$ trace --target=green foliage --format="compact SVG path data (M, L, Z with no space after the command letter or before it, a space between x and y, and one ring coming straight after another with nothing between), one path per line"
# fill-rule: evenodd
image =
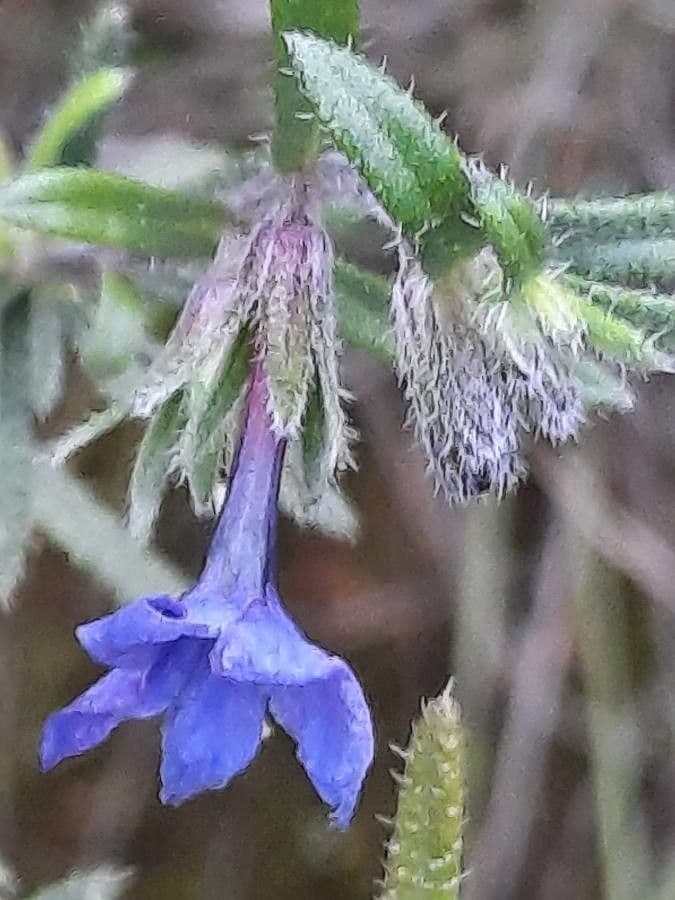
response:
M84 168L59 167L22 175L0 187L0 219L17 226L42 233L125 249L148 255L186 257L211 255L228 218L226 210L220 203L146 185L117 175Z
M452 683L440 695L422 706L422 715L413 723L411 739L404 753L405 765L403 776L393 776L400 786L393 833L387 844L384 883L380 900L417 900L422 896L431 900L452 900L458 898L463 875L463 833L465 821L465 791L466 741L459 707L451 692Z
M283 32L299 28L342 44L356 41L359 31L359 0L333 0L329 4L322 0L270 0L271 17L278 67L275 77L276 127L273 135L272 152L274 162L279 171L286 172L302 169L315 157L319 147L319 134L318 125L312 113L310 104L300 91L295 79L287 71L289 60L287 50L281 36Z
M112 270L104 270L102 274L100 295L87 331L80 343L80 355L88 370L98 378L106 378L124 373L148 346L149 342L145 330L145 313L147 306L130 281Z
M163 404L153 418L140 444L130 482L129 501L129 525L131 533L142 544L148 543L160 508L168 474L171 470L173 455L186 420L183 403L183 394L179 390Z
M509 182L497 177L481 166L471 168L475 175L472 179L474 200L479 213L481 225L486 238L496 251L505 276L513 281L520 282L541 269L545 261L547 246L546 230L536 206L526 198Z
M426 271L439 275L487 242L495 248L507 278L521 280L541 266L545 258L546 232L535 205L507 182L492 175L479 163L468 161L419 102L390 79L350 51L298 32L284 35L292 62L317 113L336 145L357 168L389 215L419 246Z
M0 608L7 605L24 571L25 557L32 526L31 498L33 442L30 403L29 333L30 325L30 294L3 284L0 288L0 494L2 498L2 513L0 520Z
M591 303L607 311L622 316L635 326L650 334L667 334L675 329L675 298L669 295L646 290L631 290L621 286L589 281L585 279L569 275L565 279L572 287L588 298Z
M119 100L124 93L130 81L131 75L129 71L121 68L104 68L96 71L84 77L70 88L46 122L29 152L26 162L26 167L28 171L59 164L64 161L64 155L75 134L107 108ZM68 161L73 163L72 154Z
M637 287L675 280L675 236L663 238L631 239L612 240L605 243L592 243L587 240L571 240L563 242L558 250L558 258L567 264L569 271L593 280L615 282Z
M339 329L341 336L352 345L365 350L387 362L391 362L393 355L393 345L389 333L388 311L391 286L389 282L383 278L351 264L338 260L335 265L334 276Z
M665 191L621 197L603 197L591 199L554 199L549 202L547 221L553 234L571 233L575 237L586 237L597 243L620 235L633 238L662 237L675 234L675 191Z
M46 288L32 290L28 343L28 363L30 367L30 396L32 409L38 419L43 420L47 418L61 399L65 383L67 323L68 317L57 291Z
M224 445L231 442L231 436L223 434L223 423L242 391L249 372L249 364L251 349L248 329L242 329L217 377L212 384L197 385L202 392L200 397L192 397L190 407L190 422L185 434L186 446L183 454L193 501L197 510L202 512L211 508L211 499L221 465Z
M474 224L476 214L471 197L471 186L462 154L446 137L421 104L415 101L393 81L350 51L305 34L286 33L285 39L293 66L300 76L303 88L336 145L359 170L382 205L410 237L419 234L427 265L442 267L459 257L469 253L478 246L480 234Z
M92 575L110 590L118 603L128 602L144 595L163 593L181 594L187 586L186 578L170 561L140 545L123 526L117 513L104 507L98 498L79 479L72 476L64 469L56 469L47 462L35 462L35 486L33 506L36 526L57 546L65 549L71 562Z

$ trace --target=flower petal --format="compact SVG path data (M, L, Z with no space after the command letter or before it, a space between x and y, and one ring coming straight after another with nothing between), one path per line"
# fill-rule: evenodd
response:
M254 685L241 684L213 675L205 662L167 715L162 729L163 737L161 772L162 787L160 798L163 803L177 805L201 791L222 788L237 774L247 767L255 755L261 740L266 702L265 693Z
M149 667L142 669L115 669L103 677L66 707L50 715L44 725L40 751L41 768L46 772L67 757L81 754L101 743L123 721L133 718L148 718L163 712L182 688L203 649L196 641L182 641L171 648L155 648L155 659Z
M143 598L125 606L111 614L80 626L76 630L77 639L93 660L104 666L142 667L153 659L156 645L175 641L184 636L209 638L216 636L217 630L194 621L186 604L167 596Z
M346 663L333 656L333 672L324 680L319 680L300 686L276 687L270 691L270 711L277 721L297 743L296 754L321 798L334 809L331 817L338 828L346 828L353 814L363 780L373 758L374 742L372 723L368 706L362 690L356 678Z
M331 656L308 640L298 628L284 610L274 588L267 585L265 599L253 600L238 620L224 629L209 656L213 672L241 682L269 685L301 685L311 680L325 678L339 666L343 665L339 659Z

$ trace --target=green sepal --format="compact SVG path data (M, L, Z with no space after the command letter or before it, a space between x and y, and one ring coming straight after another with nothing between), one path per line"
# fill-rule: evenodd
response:
M612 372L607 366L595 360L586 358L572 361L570 365L571 374L576 378L579 383L584 404L589 409L597 409L608 411L626 412L634 406L634 398L632 390L624 377L617 373Z
M125 420L129 414L129 404L121 401L113 401L110 406L103 410L93 413L84 421L76 425L63 435L52 442L48 449L48 455L52 464L56 466L64 464L70 457L81 449L113 430Z
M149 541L158 514L180 434L185 426L186 418L183 391L176 391L160 408L153 417L139 446L130 482L129 499L129 525L132 535L143 544Z
M365 350L386 362L392 362L394 350L390 332L389 315L389 302L391 291L389 280L339 259L335 264L334 273L334 283L339 331L342 338L352 345Z
M316 377L312 382L305 411L302 433L302 458L306 482L310 488L317 483L320 477L321 463L325 442L326 422L320 385Z
M221 203L151 186L114 174L87 168L56 167L22 175L0 187L0 220L34 231L101 245L116 247L141 254L165 257L206 257L211 255L228 220L228 213Z
M190 491L196 511L200 514L213 509L213 494L222 466L224 446L229 441L233 445L232 436L224 433L223 425L225 418L241 394L249 374L251 349L251 335L245 327L239 333L216 380L212 385L192 384L190 390L199 392L199 396L193 396L182 450L181 465L185 470Z

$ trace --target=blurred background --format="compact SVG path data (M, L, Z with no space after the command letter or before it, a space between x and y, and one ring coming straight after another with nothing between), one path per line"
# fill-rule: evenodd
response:
M354 548L283 524L281 590L294 616L314 639L352 660L372 701L380 750L354 824L346 834L333 833L283 734L267 741L257 762L226 791L200 797L179 810L162 808L156 797L158 733L155 723L127 724L99 750L41 777L35 750L42 718L86 687L97 673L73 640L74 625L111 609L112 597L101 580L83 572L39 529L33 536L28 572L11 614L0 619L0 853L18 873L23 894L72 870L107 863L132 868L131 899L364 900L372 895L386 832L373 816L395 811L390 741L404 746L421 697L435 694L455 674L469 732L468 900L669 900L675 892L675 379L663 375L639 387L638 407L622 417L590 422L579 447L531 449L532 478L514 499L451 511L432 493L420 454L401 427L403 408L391 370L363 354L347 351L344 378L357 398L352 413L361 433L360 470L347 485L362 515L362 537ZM417 94L435 114L448 109L447 128L468 152L483 151L489 164L508 163L516 181L556 195L655 189L675 184L675 8L670 0L363 0L365 50L405 84L414 73ZM265 0L140 0L131 4L140 67L129 93L106 118L100 163L157 182L177 184L199 148L229 145L244 151L271 126L271 44ZM69 79L69 62L92 4L83 0L0 0L0 128L19 154ZM139 429L125 426L78 456L70 468L120 519ZM163 507L157 544L188 577L199 571L211 525L194 520L182 489L175 489ZM94 390L71 359L66 398L42 429L42 437L59 434L91 408ZM378 242L344 236L344 250L351 257L387 272ZM125 558L107 561L124 578Z

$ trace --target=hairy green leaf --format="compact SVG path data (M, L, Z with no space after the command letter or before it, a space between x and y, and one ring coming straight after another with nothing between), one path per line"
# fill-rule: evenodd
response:
M476 215L466 163L460 151L446 136L420 103L415 101L391 79L348 50L306 34L295 32L284 35L293 67L299 75L305 92L337 146L359 170L382 205L411 238L419 234L426 267L433 271L446 268L459 257L467 255L479 246L481 235L476 225Z
M150 186L110 173L84 168L57 167L27 174L0 186L0 218L19 227L72 239L129 250L141 254L170 257L210 256L228 219L227 211L220 203Z
M513 184L498 177L482 167L474 166L472 170L472 181L475 203L480 223L486 238L493 247L506 277L519 282L540 269L544 262L547 248L547 236L544 224L534 203L520 193Z
M598 234L604 241L616 236L648 237L675 236L675 191L663 191L640 195L630 195L622 197L602 197L588 200L574 199L553 199L548 202L548 222L552 232L572 232L575 236L588 235L598 242Z
M570 274L565 280L575 289L587 297L591 303L607 311L615 313L629 320L632 324L649 332L668 332L675 329L675 296L645 290L633 290L620 286L590 281Z
M585 323L589 343L598 351L615 360L646 371L675 371L673 358L655 348L654 341L647 338L645 332L619 316L587 303L583 303L578 306Z
M129 71L121 68L104 68L87 75L70 88L55 110L49 116L29 152L26 164L28 171L59 164L63 159L63 152L75 135L89 122L122 97L130 81L131 75Z
M570 271L596 281L608 281L638 287L675 279L675 237L667 238L636 240L628 239L599 244L595 244L589 241L566 241L559 248L557 252L559 259L567 264Z
M154 416L140 444L131 478L129 497L129 525L131 533L136 539L145 544L149 541L160 507L167 479L180 432L185 425L185 411L182 392L178 391L167 400Z
M452 694L452 681L439 696L423 703L421 715L413 722L410 740L405 751L392 747L405 761L404 775L395 774L398 787L398 801L392 836L387 844L382 897L388 900L413 900L423 897L433 900L458 900L463 879L463 844L466 815L465 807L467 742L459 705Z

